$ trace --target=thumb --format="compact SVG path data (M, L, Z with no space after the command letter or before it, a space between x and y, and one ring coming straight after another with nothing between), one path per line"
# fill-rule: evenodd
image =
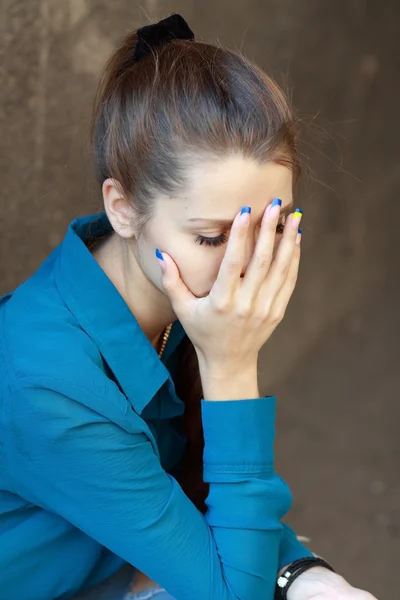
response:
M161 268L162 274L161 278L162 284L170 299L174 310L196 299L196 298L189 290L180 276L179 270L174 261L167 253L161 253L157 248L156 253L158 262Z

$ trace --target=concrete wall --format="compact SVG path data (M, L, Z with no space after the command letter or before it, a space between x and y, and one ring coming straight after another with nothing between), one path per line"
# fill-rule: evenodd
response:
M393 594L395 544L399 550L399 480L388 466L397 465L400 454L395 423L399 423L397 365L392 359L398 352L395 328L399 326L397 300L400 172L399 133L399 36L400 8L396 0L387 0L383 6L370 0L335 3L324 0L202 0L129 2L125 0L0 0L0 52L1 60L0 103L0 163L1 183L0 292L8 291L28 276L62 239L70 219L100 209L101 197L91 170L91 152L87 140L92 99L101 67L124 32L176 11L182 13L200 39L240 48L289 89L300 116L304 117L302 150L310 166L303 186L300 205L304 208L302 265L298 287L284 322L263 350L260 362L260 382L266 393L281 393L278 462L296 494L292 522L306 534L312 530L314 550L327 555L348 578L382 596ZM370 392L383 386L386 391L380 410L374 412L378 400ZM362 427L359 416L367 405L370 409ZM347 503L343 506L341 482L345 482ZM381 417L389 411L392 416L390 423ZM378 447L371 459L372 439ZM372 368L381 360L379 371Z

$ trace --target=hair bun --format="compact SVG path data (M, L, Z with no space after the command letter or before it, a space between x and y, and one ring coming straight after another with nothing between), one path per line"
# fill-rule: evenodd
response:
M151 53L152 49L167 43L174 39L194 40L194 34L183 17L177 13L173 13L172 15L156 23L142 27L137 30L137 40L134 52L134 62L141 59L145 56Z

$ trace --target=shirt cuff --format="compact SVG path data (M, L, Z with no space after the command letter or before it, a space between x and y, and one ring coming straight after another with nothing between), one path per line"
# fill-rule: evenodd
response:
M283 528L280 547L279 558L279 570L296 560L303 558L316 556L311 551L298 540L296 535L292 529L286 524L282 524Z
M204 439L205 445L203 458L204 468L204 481L210 482L215 480L214 476L218 475L219 482L224 474L243 473L254 475L273 473L274 465L274 450L276 398L272 395L259 398L240 400L210 401L202 399L201 403Z

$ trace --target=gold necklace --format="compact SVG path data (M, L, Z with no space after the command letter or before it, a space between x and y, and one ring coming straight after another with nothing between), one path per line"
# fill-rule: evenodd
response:
M161 348L158 354L159 354L159 357L161 357L163 353L169 336L173 323L170 323L166 328L163 335L162 340Z

